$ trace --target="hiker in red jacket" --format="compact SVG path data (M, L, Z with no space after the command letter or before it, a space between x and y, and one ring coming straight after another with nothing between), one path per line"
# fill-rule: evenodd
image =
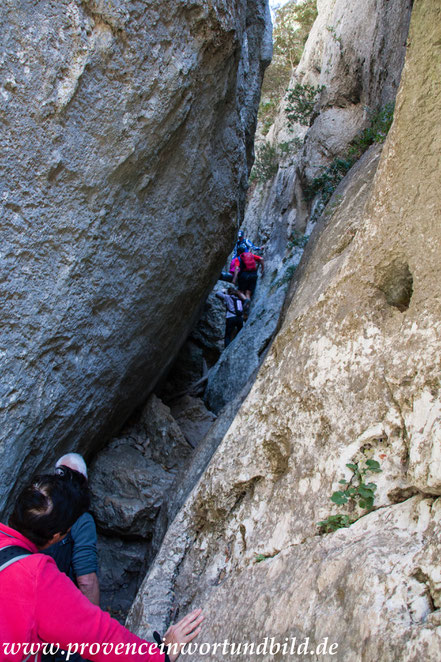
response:
M199 632L203 618L200 610L193 611L164 634L165 644L177 644L177 650L170 651L170 656L164 654L156 644L143 641L87 599L68 577L59 571L53 559L39 551L62 539L84 510L75 471L63 466L61 474L38 476L21 492L7 526L0 523L0 660L7 662L40 661L43 643L55 644L69 653L78 652L88 660L100 662L119 662L122 658L140 662L174 662L179 655L179 647L193 639ZM155 633L156 642L161 640Z
M239 265L236 266L233 281L234 286L238 281L238 289L247 296L244 306L244 312L248 310L250 302L255 290L257 281L257 274L259 266L261 267L262 277L264 273L264 262L263 258L246 251L246 247L242 244L238 249Z

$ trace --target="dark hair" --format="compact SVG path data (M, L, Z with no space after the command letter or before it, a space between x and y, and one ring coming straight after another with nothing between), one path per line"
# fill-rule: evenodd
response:
M237 249L237 254L239 254L239 255L247 251L247 247L244 243L240 243Z
M90 502L87 481L82 474L67 467L63 466L58 469L56 474L38 476L28 485L22 491L18 497L12 514L9 520L9 525L33 542L39 548L44 547L56 533L65 534L78 518L88 510Z

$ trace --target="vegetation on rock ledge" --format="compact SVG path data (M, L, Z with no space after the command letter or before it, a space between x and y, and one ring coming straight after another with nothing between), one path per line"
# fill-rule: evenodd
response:
M307 198L312 199L319 193L323 207L329 200L340 182L349 170L362 155L372 144L384 142L393 121L394 107L394 103L388 103L376 113L370 112L371 118L370 125L354 138L345 154L334 159L329 166L323 168L321 173L311 181L306 190L306 194Z
M353 474L349 481L342 479L339 482L343 489L334 492L330 498L336 505L344 505L349 504L353 508L358 507L369 512L373 508L377 486L376 484L371 482L365 483L365 477L371 473L381 473L380 463L375 460L367 459L363 466L359 462L346 464ZM345 528L351 525L356 520L351 518L348 514L338 514L330 516L324 520L317 523L321 533L331 533L341 528Z

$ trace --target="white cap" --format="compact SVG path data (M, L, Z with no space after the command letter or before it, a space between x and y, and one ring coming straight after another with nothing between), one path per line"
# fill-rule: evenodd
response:
M55 467L58 468L61 466L65 466L77 471L83 475L87 480L88 476L87 467L83 457L77 453L69 453L62 456L56 463Z

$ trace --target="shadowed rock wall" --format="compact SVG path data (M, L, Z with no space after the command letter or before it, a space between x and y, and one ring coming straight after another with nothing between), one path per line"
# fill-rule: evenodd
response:
M25 475L67 448L90 451L101 445L147 395L174 357L197 316L199 303L213 284L233 238L236 218L242 211L262 73L271 53L267 0L191 0L153 2L80 0L4 1L1 8L2 44L0 103L4 128L1 141L2 266L1 379L0 505L22 469Z
M441 244L438 219L441 213L438 191L440 140L438 107L441 101L440 7L435 0L415 1L407 57L393 125L377 168L378 148L372 148L339 186L308 246L291 293L293 297L280 330L251 391L213 459L168 532L162 548L134 603L128 623L147 635L149 625L162 628L170 613L203 606L206 616L202 642L259 642L267 635L283 643L286 637L309 638L313 647L325 638L338 644L337 659L359 662L415 662L421 659L437 662L440 658L441 590L439 567L441 488L440 437L441 400L440 395ZM351 477L346 463L378 459L383 472L373 477L378 486L374 512L340 509L328 499L342 477ZM316 523L331 514L348 512L356 523L331 535L319 536ZM307 655L312 660L336 660L336 656L312 654ZM218 652L212 659L238 659ZM278 658L266 653L260 658L266 662Z

